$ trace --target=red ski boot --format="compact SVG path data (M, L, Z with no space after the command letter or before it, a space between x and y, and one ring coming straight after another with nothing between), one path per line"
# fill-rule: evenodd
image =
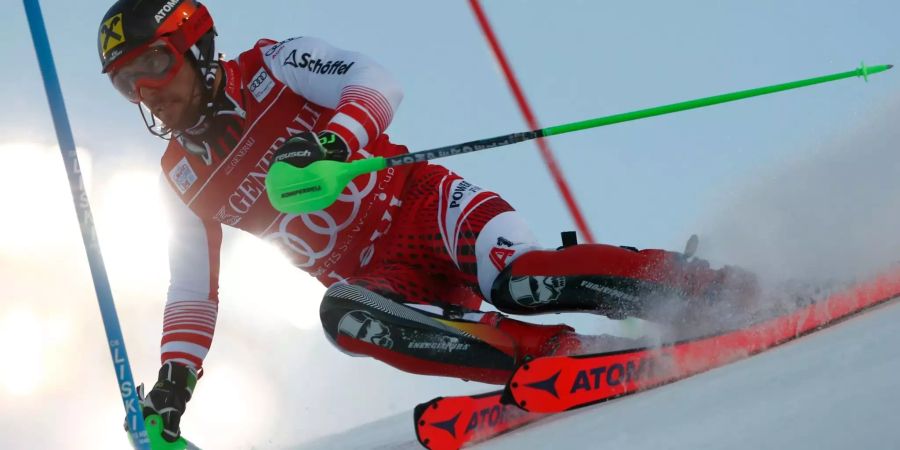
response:
M573 328L564 324L550 325L533 324L512 319L497 312L489 312L484 314L480 322L486 324L491 325L502 331L511 337L515 344L517 353L516 359L518 365L528 360L542 356L567 355L578 354L581 350L581 335L577 334Z
M757 296L756 279L751 273L729 266L714 271L707 262L685 254L654 249L640 250L598 244L568 246L557 251L537 250L523 254L506 268L492 285L490 302L502 312L516 314L530 314L567 311L590 312L616 319L635 317L656 322L681 324L693 321L694 312L700 313L709 306L727 305L739 311L750 306Z

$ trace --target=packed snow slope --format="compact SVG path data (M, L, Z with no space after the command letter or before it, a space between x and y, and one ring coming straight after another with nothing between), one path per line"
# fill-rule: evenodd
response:
M745 360L649 391L549 418L473 447L480 449L611 449L646 450L679 449L691 450L710 449L799 449L900 448L900 428L897 423L900 398L900 300L896 300L827 328ZM304 445L300 449L405 449L422 448L415 441L411 411Z

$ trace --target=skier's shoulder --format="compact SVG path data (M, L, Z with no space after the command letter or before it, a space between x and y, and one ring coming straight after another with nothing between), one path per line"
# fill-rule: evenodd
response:
M310 51L316 48L333 48L326 42L316 37L304 36L296 36L287 38L279 41L271 38L261 38L249 49L239 54L236 60L243 62L260 59L270 63L287 54L298 49L303 49Z
M295 50L301 49L305 51L314 51L318 49L325 50L334 50L335 47L323 39L312 36L296 36L277 41L272 39L266 38L259 39L250 51L260 51L266 59L276 59Z
M371 58L359 52L347 50L333 45L324 39L312 36L297 36L278 41L270 39L260 39L251 50L242 54L241 58L261 58L268 67L275 70L288 69L304 69L308 71L326 75L343 75L356 63L369 66L372 62Z
M330 48L327 43L316 38L310 37L291 37L280 41L267 38L261 38L249 49L241 53L229 63L237 65L246 84L252 84L252 80L259 76L259 71L263 66L273 73L277 79L279 74L285 65L290 65L290 61L297 58L298 53L303 54L312 52L317 48Z

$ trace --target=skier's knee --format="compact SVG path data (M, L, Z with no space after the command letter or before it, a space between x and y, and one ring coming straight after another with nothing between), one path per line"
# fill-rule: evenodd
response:
M393 341L388 326L376 317L383 315L383 310L388 309L384 304L391 301L360 286L341 284L335 284L327 290L320 305L320 317L327 339L341 351L352 356L367 356L358 350L359 345L348 348L348 340L373 344L378 347L389 348L393 346Z
M492 326L468 321L464 319L450 320L417 307L412 307L359 286L343 284L333 286L327 291L320 307L320 315L327 336L342 352L355 356L370 356L406 372L419 374L457 377L491 383L502 383L507 380L515 364L513 343L507 335L495 331ZM458 327L449 322L459 323Z
M341 345L338 338L343 317L348 314L348 305L346 300L338 292L333 284L326 292L320 305L320 318L326 337L330 343L346 354L353 356L365 356L351 352Z
M526 253L503 269L494 281L491 287L489 300L500 311L512 314L537 314L552 311L555 303L560 297L567 281L565 276L544 276L552 271L544 263L547 259L547 255L555 252L540 250Z

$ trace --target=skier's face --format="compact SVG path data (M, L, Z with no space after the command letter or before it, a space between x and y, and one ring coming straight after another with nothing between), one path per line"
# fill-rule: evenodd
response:
M158 87L140 87L140 97L144 105L169 128L175 130L184 130L195 124L199 118L200 113L202 88L200 76L192 63L184 62L170 82Z

